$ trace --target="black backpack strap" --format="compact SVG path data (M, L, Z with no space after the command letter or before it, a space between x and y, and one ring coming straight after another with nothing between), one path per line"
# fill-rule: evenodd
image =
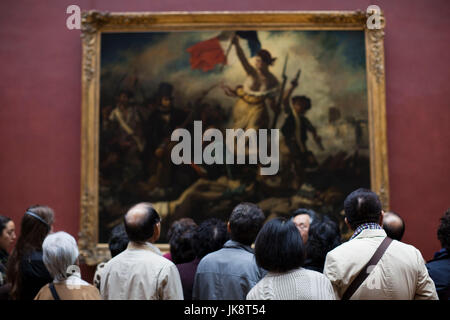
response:
M393 240L387 236L379 246L367 264L363 268L358 275L353 281L342 296L342 300L349 300L356 291L368 276L370 272L368 274L367 269L371 266L375 266L379 261Z
M53 282L49 284L49 287L52 295L55 301L56 300L61 300L54 286L54 283Z

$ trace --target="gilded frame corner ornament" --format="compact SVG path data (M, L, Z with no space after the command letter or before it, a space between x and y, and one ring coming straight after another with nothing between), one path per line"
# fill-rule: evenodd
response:
M371 30L366 27L367 15L364 11L322 11L300 12L208 12L114 13L94 11L90 11L82 13L82 123L81 156L81 193L80 206L81 210L79 240L80 253L83 261L90 266L111 258L107 244L98 243L98 208L99 188L98 184L99 162L99 99L100 77L100 38L102 32L121 31L171 31L187 29L196 30L206 30L212 27L225 30L249 29L268 30L363 30L365 34L366 62L368 99L370 154L370 168L371 188L378 193L386 210L389 208L389 190L386 121L384 49L384 19L382 15L382 29ZM164 251L168 251L168 244L158 245Z

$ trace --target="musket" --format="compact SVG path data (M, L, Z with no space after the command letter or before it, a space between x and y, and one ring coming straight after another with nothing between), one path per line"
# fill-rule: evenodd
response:
M279 96L277 101L275 110L280 110L283 99L285 86L286 86L287 77L286 75L286 71L288 59L288 54L286 54L286 56L283 68L282 75L283 80L282 83L280 90ZM275 128L278 118L280 111L276 111L274 117L273 122L271 128Z
M299 79L301 73L301 69L299 69L296 75L291 82L291 84L294 83L298 83L298 79ZM288 100L286 104L285 102L285 108L284 109L286 113L289 113L290 111L289 101ZM285 97L285 100L289 98L292 93L292 92L294 89L294 87L292 87L288 93L287 97ZM284 104L285 101L283 101Z

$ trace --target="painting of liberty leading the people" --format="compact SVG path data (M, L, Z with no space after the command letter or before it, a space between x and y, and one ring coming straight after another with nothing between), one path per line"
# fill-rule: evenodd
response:
M241 202L253 202L260 206L268 218L287 215L298 207L310 208L337 221L344 228L342 221L343 198L357 187L370 187L370 167L364 31L246 31L103 33L101 40L99 196L99 242L107 242L111 228L122 222L123 215L132 204L143 201L152 202L162 218L161 242L167 242L167 231L173 221L185 217L190 217L198 223L210 217L226 220L234 206ZM279 129L279 169L276 175L262 175L258 164L185 163L176 165L171 161L171 152L177 142L171 141L172 132L180 127L193 134L194 121L201 121L203 131L213 128L225 133L226 128L256 129ZM206 148L209 142L203 141L200 148Z

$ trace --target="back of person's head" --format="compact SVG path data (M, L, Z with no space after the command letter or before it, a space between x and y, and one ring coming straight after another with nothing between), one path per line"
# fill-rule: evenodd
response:
M443 248L447 250L447 252L450 252L450 207L445 213L443 217L440 220L440 224L438 228L437 235L442 247Z
M232 240L240 243L246 245L250 245L254 242L256 237L264 222L265 216L261 209L256 205L252 203L241 203L234 208L231 214L229 221L230 231Z
M157 212L150 203L139 203L129 209L129 210L124 217L124 224L126 232L130 241L137 242L146 242L154 236L155 229L156 225L160 222L160 218Z
M54 211L47 206L36 205L28 208L23 217L21 223L21 232L17 242L16 248L19 250L23 248L25 252L36 250L42 250L42 243L43 241L50 231L54 220Z
M266 223L261 229L256 239L255 246L255 256L258 266L272 272L284 272L298 268L304 264L305 258L305 248L301 236L293 222L284 218L274 218Z
M128 236L126 232L124 224L119 224L112 229L110 238L108 243L110 252L111 253L111 257L114 257L122 252L127 248L129 241Z
M316 220L314 224L312 224L309 230L309 236L306 245L307 266L314 267L315 271L323 271L326 255L330 251L341 244L341 237L338 224L332 220L327 216L323 216L322 220Z
M202 222L196 230L194 238L194 248L197 258L200 259L210 253L221 249L226 241L229 240L229 234L228 234L225 222L215 218L211 218Z
M175 236L178 236L188 230L190 230L197 227L197 225L192 218L182 218L173 222L170 227L167 233L167 236L170 242L171 238Z
M54 211L47 206L35 205L27 209L21 221L21 231L14 248L8 261L7 270L7 277L11 285L10 297L13 299L19 299L20 292L22 287L20 271L20 263L25 256L30 254L34 251L42 251L42 243L50 231L54 220Z
M354 191L348 195L344 202L344 209L346 218L352 229L355 230L359 225L372 222L375 223L379 223L382 210L381 203L378 196L372 191L364 188L361 188Z
M401 241L402 238L405 231L405 224L403 220L397 213L391 211L389 212L385 212L383 216L383 228L386 232L387 236L395 240Z
M171 238L170 243L170 248L171 258L174 264L179 264L186 263L194 260L196 256L194 248L194 239L196 226L191 229L185 230L183 233Z
M42 246L43 248L43 261L51 276L56 280L61 281L68 278L69 267L76 264L79 254L77 244L74 238L69 234L65 232L56 232L47 236L44 241Z
M171 226L168 231L168 236L169 240L171 257L172 261L176 264L186 263L195 259L195 254L193 244L194 231L198 225L190 218L183 218L173 222Z

